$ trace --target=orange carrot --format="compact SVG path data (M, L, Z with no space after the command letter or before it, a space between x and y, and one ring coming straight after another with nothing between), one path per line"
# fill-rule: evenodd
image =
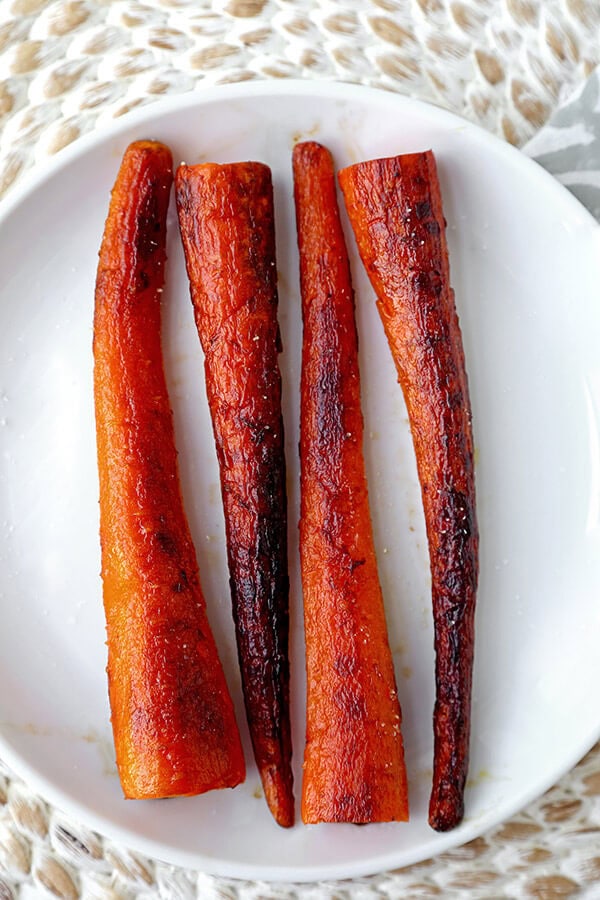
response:
M421 485L430 555L436 660L436 700L434 712L434 767L429 819L431 826L440 831L451 829L463 819L464 790L468 767L475 600L478 571L478 534L476 518L470 404L461 335L449 278L449 267L442 202L434 156L430 151L361 163L340 171L339 178L359 251L378 298L377 303L396 365L409 416Z
M160 340L160 305L165 259L166 216L172 179L171 151L157 142L139 141L127 149L114 187L99 256L94 315L94 388L100 492L100 525L103 588L108 640L108 681L117 764L124 794L129 798L155 798L196 794L215 788L234 787L245 778L244 758L232 703L209 625L199 581L197 563L180 493L172 419L164 373Z
M333 165L328 150L312 141L295 146L293 164L304 327L301 388L301 503L300 542L305 624L307 680L307 714L302 803L303 821L365 823L408 819L408 797L401 731L401 718L373 540L362 445L363 431L353 296L348 259L336 201Z
M204 351L207 390L218 455L224 507L232 603L247 716L257 765L269 807L278 824L288 827L294 822L289 706L287 524L283 425L281 407L281 381L278 363L280 344L278 324L273 200L270 170L260 163L180 166L176 179L177 205L197 328Z

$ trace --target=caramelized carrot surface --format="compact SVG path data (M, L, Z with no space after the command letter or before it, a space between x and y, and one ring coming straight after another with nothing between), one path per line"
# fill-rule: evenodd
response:
M374 548L363 453L363 420L361 411L357 337L349 265L337 204L333 166L329 152L317 143L307 142L294 147L293 164L304 328L303 337L301 391L301 500L300 543L305 625L307 680L307 714L301 816L306 823L333 822L365 823L408 819L408 801L399 705Z
M180 493L172 420L163 367L160 338L160 297L164 278L166 217L172 180L171 152L158 142L140 141L127 148L113 191L100 252L96 286L94 325L94 388L100 492L100 529L104 604L107 626L109 692L117 764L124 794L129 798L156 798L197 794L214 788L233 787L246 777L243 754L232 703L206 615L195 554Z
M338 173L359 251L377 296L377 303L396 365L410 420L422 493L430 554L436 662L436 699L434 713L434 763L429 815L430 826L441 831L455 827L463 818L465 781L468 767L475 600L478 569L478 532L476 520L471 415L461 335L449 278L449 265L441 196L434 157L430 151L357 164Z
M245 704L254 753L269 808L279 825L290 826L294 822L289 707L287 529L283 422L281 410L281 380L278 364L279 342L273 200L270 170L258 162L225 165L209 164L179 167L176 178L177 205L197 329L205 355L206 387L215 436L224 507L232 602Z

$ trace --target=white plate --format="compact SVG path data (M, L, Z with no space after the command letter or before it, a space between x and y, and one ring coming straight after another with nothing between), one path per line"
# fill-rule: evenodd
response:
M225 876L304 880L354 876L412 863L472 838L505 818L548 787L590 747L599 734L600 632L600 492L598 415L600 410L600 229L582 207L548 175L513 149L447 113L398 96L344 85L287 82L217 88L149 107L69 149L5 206L0 226L0 435L0 755L47 798L90 826L151 856ZM170 143L177 161L260 159L272 165L275 188L291 528L293 712L297 795L300 789L303 742L303 641L297 554L298 480L298 387L301 329L290 168L290 152L296 139L315 138L329 146L339 167L358 160L433 147L438 160L450 243L452 278L462 325L473 404L481 549L471 770L464 825L447 835L433 834L426 822L432 751L433 656L427 549L415 466L403 402L367 280L358 265L352 242L366 423L365 440L376 539L404 719L411 806L410 824L277 828L267 811L243 727L249 772L244 786L192 799L156 802L123 801L114 767L105 676L105 637L99 573L97 485L92 398L92 312L96 259L110 192L123 150L131 140L150 136ZM185 495L211 618L243 724L228 588L218 474L204 390L203 372L175 223L171 213L164 342Z

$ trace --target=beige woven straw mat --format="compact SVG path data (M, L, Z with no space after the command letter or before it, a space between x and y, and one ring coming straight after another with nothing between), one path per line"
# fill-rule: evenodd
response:
M6 195L33 167L80 137L136 107L166 95L202 90L203 86L263 78L318 78L355 82L408 94L455 111L515 145L523 146L600 63L600 0L298 0L146 0L142 3L129 0L0 0L0 195ZM600 898L600 744L547 794L510 821L462 847L415 866L349 882L300 885L235 882L151 861L95 834L47 804L0 762L0 900L60 897L105 900L152 898L242 900L366 900L370 898L567 898Z

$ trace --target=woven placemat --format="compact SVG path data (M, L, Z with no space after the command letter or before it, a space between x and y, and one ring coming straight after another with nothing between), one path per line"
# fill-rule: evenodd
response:
M414 95L453 110L520 146L541 127L555 107L600 63L600 5L597 0L351 0L147 0L143 3L126 0L1 0L0 13L0 196L35 162L46 158L91 129L161 95L201 89L205 85L260 78L316 77L358 82Z
M600 2L596 0L329 0L212 0L148 0L144 2L93 0L0 0L0 197L26 176L27 171L88 131L162 95L202 89L203 85L262 78L305 77L351 81L406 93L451 109L515 144L523 145L600 62ZM90 832L41 799L0 762L0 900L58 897L122 900L209 898L255 900L337 900L381 897L534 898L541 900L577 896L600 900L600 744L549 793L507 823L463 847L406 869L348 882L302 886L228 881L150 861Z
M43 801L0 764L0 900L58 897L70 900L81 897L91 900L196 900L373 900L377 898L440 898L554 900L578 896L590 900L600 899L600 743L570 774L535 803L503 825L461 847L417 865L371 877L338 882L303 885L244 882L218 878L149 860L93 833Z

